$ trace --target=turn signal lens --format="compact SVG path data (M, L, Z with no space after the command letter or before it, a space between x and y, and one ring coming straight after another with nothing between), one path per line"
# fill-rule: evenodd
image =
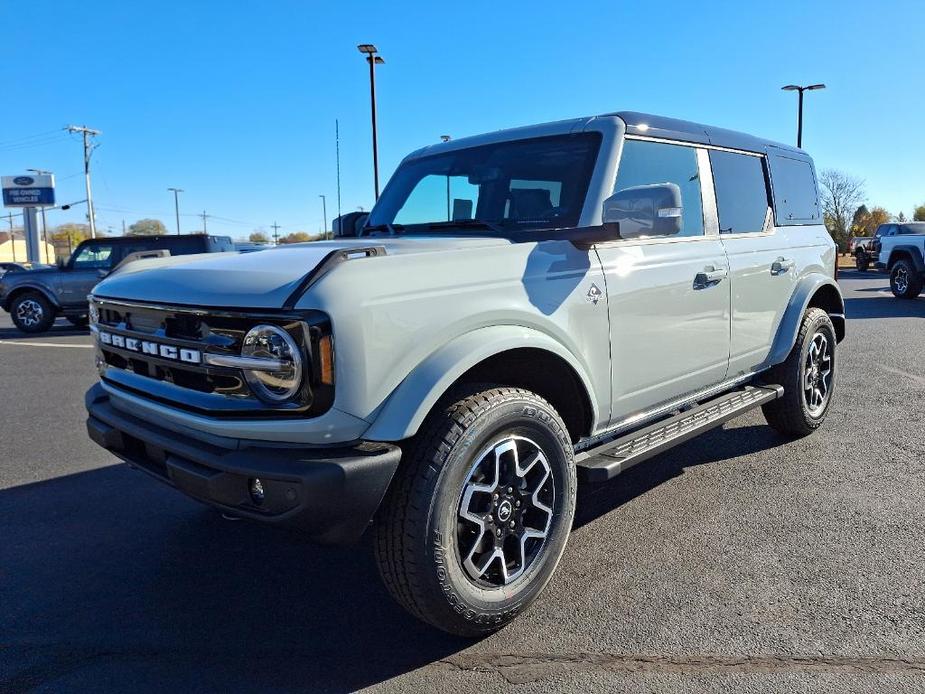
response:
M321 383L328 385L334 385L333 341L332 337L328 335L320 339L318 345L319 355L320 377Z

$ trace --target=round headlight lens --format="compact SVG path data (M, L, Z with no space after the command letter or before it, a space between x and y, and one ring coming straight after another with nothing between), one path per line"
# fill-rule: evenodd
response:
M246 357L277 360L280 364L278 370L244 370L245 377L252 390L262 399L273 402L280 402L290 399L299 391L302 380L302 358L298 345L287 332L276 326L263 324L256 326L247 333L244 339L241 354Z

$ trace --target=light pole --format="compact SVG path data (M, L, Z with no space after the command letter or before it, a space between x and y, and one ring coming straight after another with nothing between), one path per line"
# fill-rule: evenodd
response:
M786 91L798 91L798 122L797 147L802 148L803 112L804 91L808 91L826 89L825 84L820 83L807 86L803 86L790 84L780 88Z
M446 193L447 215L447 221L451 221L450 191L450 175L448 170L446 178ZM442 142L446 143L451 139L451 135L441 135L440 138Z
M185 191L183 189L175 188L171 187L166 190L174 192L175 204L175 213L176 219L177 235L181 235L180 226L179 214L178 201L178 194Z
M380 64L384 64L384 59L377 55L378 52L375 46L371 44L359 44L357 47L360 52L366 55L366 59L369 64L370 78L371 109L374 182L375 200L378 200L379 192L378 156L377 137L376 95L375 84L375 65Z
M326 207L326 197L323 193L318 196L322 199L323 209L323 217L324 223L323 234L323 238L326 239L328 238L327 220Z
M47 248L48 243L46 217L45 207L43 206L39 209L41 210L43 237L45 255L46 263L48 259ZM51 175L53 172L46 170L29 168L31 169L27 169L28 172L36 173L38 175Z

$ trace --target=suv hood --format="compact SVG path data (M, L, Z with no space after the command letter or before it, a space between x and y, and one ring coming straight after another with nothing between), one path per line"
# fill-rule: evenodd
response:
M300 286L304 278L334 250L384 247L387 255L445 252L464 247L509 245L508 239L485 237L448 237L374 237L288 245L246 254L230 253L190 255L135 261L119 269L95 287L93 293L98 297L144 302L219 308L256 308L279 309ZM346 262L377 262L377 257L351 259Z

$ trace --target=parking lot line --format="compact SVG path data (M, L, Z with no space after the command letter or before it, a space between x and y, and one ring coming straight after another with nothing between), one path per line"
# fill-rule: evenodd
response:
M92 349L94 345L74 344L54 343L34 342L16 341L0 340L0 344L36 347L52 347L77 348Z

